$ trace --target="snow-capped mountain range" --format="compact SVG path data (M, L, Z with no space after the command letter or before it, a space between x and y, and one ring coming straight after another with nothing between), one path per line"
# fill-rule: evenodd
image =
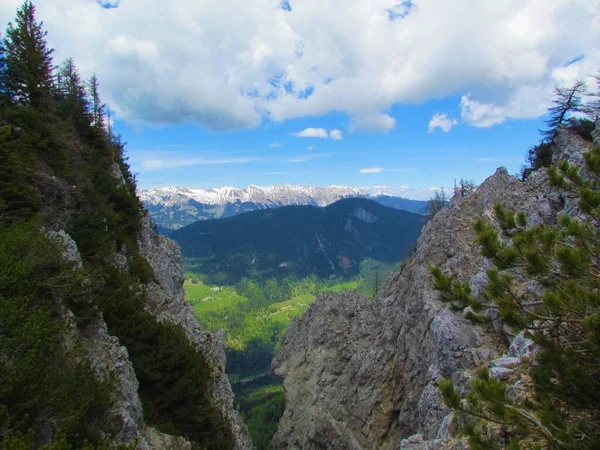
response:
M305 205L326 206L342 198L355 197L368 197L367 193L358 188L340 186L320 187L279 184L268 187L252 185L239 189L229 186L211 189L191 189L180 187L168 187L160 189L148 190L139 192L140 199L146 204L154 205L161 204L169 206L176 204L186 203L191 200L208 205L222 205L233 202L249 203L258 203L264 205L280 206L293 205Z
M183 187L169 187L158 189L138 191L138 196L160 227L171 229L178 229L196 221L229 217L248 211L292 205L310 205L323 207L345 198L370 198L384 205L414 212L423 212L426 202L416 201L385 195L371 195L358 188L343 186L320 187L281 184L268 187L252 185L239 189L229 186L211 189L191 189Z

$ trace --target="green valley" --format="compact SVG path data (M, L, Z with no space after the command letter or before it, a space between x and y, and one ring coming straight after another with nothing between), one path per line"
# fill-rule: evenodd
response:
M290 276L280 279L272 278L264 280L243 278L234 285L214 285L203 282L206 276L187 271L184 285L186 302L191 305L201 324L211 332L216 332L221 329L225 330L225 338L227 362L226 373L232 385L241 412L257 449L270 449L270 442L284 409L283 387L280 380L271 374L271 362L280 338L293 320L302 316L319 295L354 290L370 297L374 295L378 284L382 282L388 272L398 268L398 263L384 263L368 259L360 262L358 275L350 279L330 279L311 276L300 279Z

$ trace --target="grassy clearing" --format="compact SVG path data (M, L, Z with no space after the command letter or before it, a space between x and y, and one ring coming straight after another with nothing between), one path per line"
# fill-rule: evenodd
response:
M357 289L359 285L359 281L358 280L355 280L346 282L343 283L339 283L329 287L324 288L325 293L326 292L331 292L335 293L340 292Z
M185 300L190 303L197 314L207 312L220 310L247 302L247 298L239 295L233 287L226 287L209 286L199 282L195 284L188 280L184 282Z
M316 296L309 294L304 294L285 301L273 304L269 306L270 316L276 322L287 326L291 322L293 318L302 316L311 304L316 300Z

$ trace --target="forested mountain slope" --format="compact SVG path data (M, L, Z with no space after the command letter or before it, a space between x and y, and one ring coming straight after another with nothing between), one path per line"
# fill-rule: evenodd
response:
M0 42L0 273L0 448L157 448L248 448L252 446L234 404L230 386L224 374L223 336L205 333L183 301L183 274L177 245L155 233L135 192L135 180L126 164L121 139L113 134L98 92L96 77L84 83L70 58L56 70L33 4L25 2Z
M309 206L290 206L274 209L250 212L227 219L200 221L171 233L172 238L181 246L184 257L191 258L194 270L200 273L213 273L222 272L232 281L253 274L264 276L284 276L290 272L299 277L313 273L323 277L342 275L347 276L358 274L360 261L371 258L382 261L399 261L407 255L411 245L415 244L425 220L424 216L383 206L372 200L364 199L343 199L324 208Z
M248 186L242 189L236 189L230 186L207 190L176 187L139 191L138 195L156 223L166 231L181 228L196 221L231 217L245 212L287 206L316 206L325 207L343 198L370 198L385 206L420 214L425 213L427 202L381 194L371 195L360 189L342 186L321 187L288 185L283 184L269 187L255 186Z

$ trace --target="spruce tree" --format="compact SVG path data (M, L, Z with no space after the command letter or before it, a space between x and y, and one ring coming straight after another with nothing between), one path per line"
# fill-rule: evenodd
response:
M85 86L72 58L67 58L59 70L57 76L57 80L58 90L61 97L61 109L65 115L73 119L76 123L80 122L89 126L91 119L89 112L90 107Z
M17 12L15 24L9 23L3 44L6 55L6 67L2 75L2 87L13 101L38 108L46 106L52 94L53 86L53 70L52 57L53 49L48 48L46 41L47 32L43 30L43 22L37 23L35 17L35 7L30 1L26 1Z
M6 74L6 54L3 42L2 36L0 34L0 107L8 99L8 95L5 84Z
M94 73L90 78L87 83L88 91L91 102L92 122L96 128L104 131L105 127L105 123L106 105L101 101L99 93L99 83L97 78Z

